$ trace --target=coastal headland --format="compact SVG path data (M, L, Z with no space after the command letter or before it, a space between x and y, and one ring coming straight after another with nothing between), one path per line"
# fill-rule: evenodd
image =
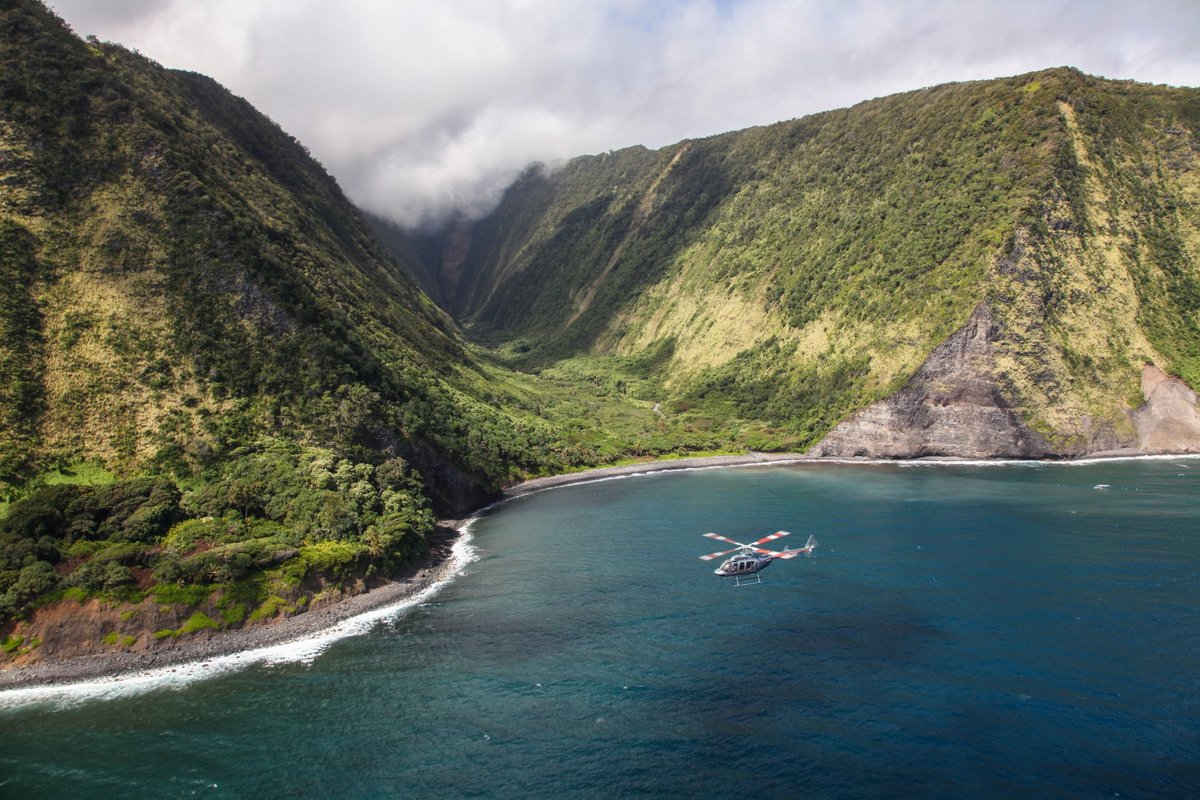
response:
M301 613L277 620L224 631L205 630L171 641L148 652L110 652L12 665L0 670L0 691L46 685L59 685L106 679L115 680L142 672L203 664L210 660L312 638L358 616L405 603L453 577L463 564L454 558L454 549L469 527L469 520L444 520L439 523L428 552L397 579L355 594L327 601ZM546 490L587 482L682 470L801 464L932 463L1002 463L997 459L927 458L909 460L817 457L798 453L755 453L657 460L587 470L527 480L506 488L497 501L476 513L483 513L509 500ZM1193 455L1147 455L1128 450L1092 454L1084 459L1064 459L1071 462L1121 458L1197 457Z
M402 604L452 577L459 566L453 559L454 546L464 534L468 520L440 520L427 552L399 578L351 595L333 598L294 615L228 630L207 629L165 641L144 652L123 651L86 654L62 658L47 658L24 664L10 664L0 668L0 691L42 685L75 683L197 664L229 655L261 649L313 637L359 615ZM595 480L674 470L792 462L805 459L801 454L751 454L662 460L595 469L529 480L505 489L496 504L542 490Z
M454 546L461 537L464 521L448 520L440 522L431 538L429 550L396 579L351 595L332 598L297 614L229 630L202 630L177 638L173 638L146 652L125 651L96 653L0 667L0 691L22 687L82 682L180 666L303 640L317 635L355 617L388 607L402 605L451 577L459 566L454 557Z

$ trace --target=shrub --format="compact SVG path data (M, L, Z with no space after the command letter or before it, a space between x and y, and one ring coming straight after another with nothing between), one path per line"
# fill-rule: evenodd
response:
M249 622L255 622L260 620L272 618L281 613L290 613L296 607L283 598L277 595L269 595L251 614L249 618Z
M195 611L181 627L178 631L179 634L190 634L203 629L220 629L220 624L207 615L200 611Z
M163 541L164 547L182 554L187 553L194 549L198 542L204 541L215 542L223 540L228 525L227 521L211 517L205 517L196 519L188 519L178 523L170 528Z
M159 584L152 589L152 594L156 603L167 605L181 605L187 607L198 605L210 597L217 587L210 585L193 585Z
M362 544L350 542L324 541L302 547L297 560L285 566L285 571L296 571L299 577L315 574L334 579L347 578L366 551Z

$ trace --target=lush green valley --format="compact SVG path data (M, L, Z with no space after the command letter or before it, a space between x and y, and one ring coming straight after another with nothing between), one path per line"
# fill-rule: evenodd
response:
M204 76L170 70L118 46L80 38L33 0L2 0L0 21L0 365L0 638L10 656L37 657L31 614L57 604L116 605L128 626L95 632L95 650L119 650L147 637L142 617L160 620L157 639L295 614L315 600L362 590L398 575L427 549L437 518L466 514L521 478L625 460L699 453L809 450L856 413L917 383L955 382L920 371L969 330L982 330L971 375L1041 447L1019 455L1074 455L1111 447L1135 448L1146 364L1200 386L1200 91L1098 80L1069 69L923 90L770 126L689 141L657 151L635 148L527 169L489 216L418 234L360 214L302 145L249 105Z
M804 449L815 444L840 420L904 386L934 349L985 304L998 323L993 375L1015 412L1059 454L1086 452L1100 438L1127 440L1129 412L1141 404L1140 373L1147 362L1200 386L1200 211L1197 206L1200 92L1096 79L1066 68L999 80L934 87L780 124L691 141L655 152L634 148L527 171L492 214L449 237L426 266L446 307L480 341L497 348L519 369L555 373L625 365L620 379L662 405L661 425L672 431L702 431L725 446Z

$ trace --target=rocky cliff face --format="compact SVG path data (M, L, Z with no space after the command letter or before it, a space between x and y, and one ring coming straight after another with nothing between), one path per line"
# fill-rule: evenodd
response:
M851 416L823 438L808 454L826 457L914 458L927 457L1002 458L1037 458L1125 453L1175 453L1200 452L1200 414L1197 410L1197 395L1181 379L1169 377L1154 365L1145 365L1141 379L1145 403L1129 414L1132 431L1120 431L1107 423L1083 420L1083 434L1068 442L1053 442L1024 423L1004 389L996 364L997 347L1004 335L986 303L977 308L967 324L940 345L901 391Z
M1142 387L1146 402L1131 415L1137 434L1137 448L1140 452L1149 454L1191 452L1200 452L1200 413L1197 409L1197 394L1180 379L1170 377L1153 365L1145 365L1142 376Z
M811 455L837 457L917 458L930 456L987 457L1038 457L1052 452L1044 438L1025 426L1008 404L994 375L994 345L1000 332L987 305L979 305L967 324L937 348L903 390L855 414L835 428L810 451Z

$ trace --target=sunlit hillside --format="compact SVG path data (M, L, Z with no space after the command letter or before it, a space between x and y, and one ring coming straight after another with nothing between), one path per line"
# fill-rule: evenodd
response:
M479 340L501 349L520 369L553 370L599 357L625 360L628 382L653 381L649 396L662 403L666 423L707 427L726 439L807 448L850 413L903 387L934 349L985 305L999 324L994 376L1019 416L1061 453L1082 452L1096 436L1129 437L1128 412L1141 403L1140 374L1146 362L1200 386L1200 139L1200 91L1103 80L1064 68L999 80L947 85L865 102L855 107L649 151L639 148L575 159L556 171L532 168L509 190L499 208L441 249L432 265L445 306Z

